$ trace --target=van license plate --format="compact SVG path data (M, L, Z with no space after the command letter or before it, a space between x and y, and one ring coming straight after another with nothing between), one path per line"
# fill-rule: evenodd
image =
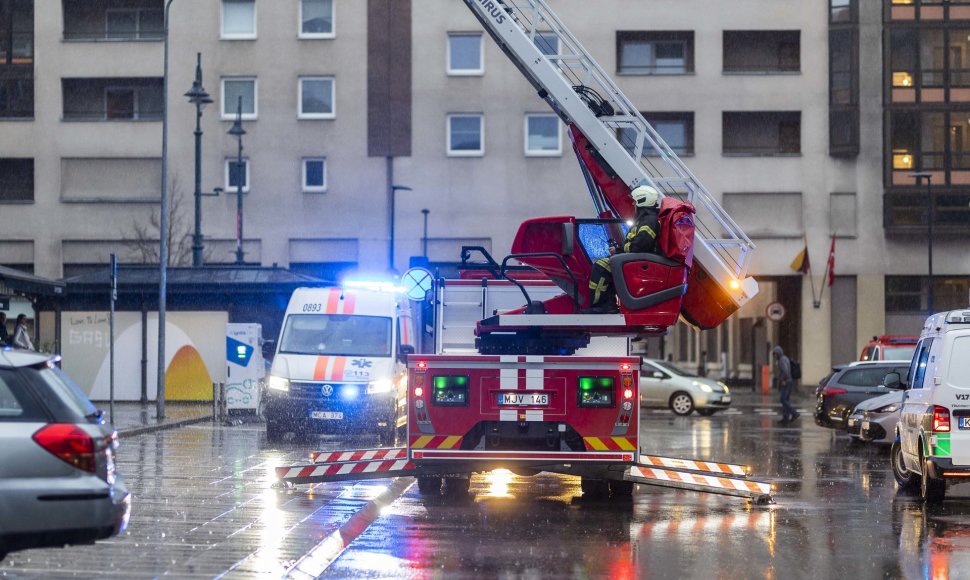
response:
M498 393L498 406L549 406L549 393Z
M970 429L970 417L958 417L958 425L959 429Z
M311 419L334 420L343 420L343 412L338 412L315 411L311 412Z

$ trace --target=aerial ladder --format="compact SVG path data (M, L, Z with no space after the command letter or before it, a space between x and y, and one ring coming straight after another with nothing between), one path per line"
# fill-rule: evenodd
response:
M640 449L639 357L571 356L592 337L661 334L681 318L699 328L714 328L756 295L759 287L746 271L755 246L542 0L463 0L505 53L565 123L597 212L595 220L565 216L528 220L520 227L508 256L499 264L481 247L487 272L521 288L527 305L482 319L476 327L478 354L409 354L406 384L408 417L406 447L312 453L309 462L275 468L279 486L403 476L414 476L422 494L454 489L467 491L470 473L505 467L523 476L544 471L579 476L585 497L629 497L634 483L738 497L769 503L773 490L769 483L751 479L747 466L653 455ZM592 261L610 240L620 242L625 223L635 215L630 190L648 184L663 193L694 204L696 231L693 261L676 262L653 254L623 254L610 261L621 307L618 314L587 314ZM514 260L532 267L560 287L564 293L540 302L530 299L526 282L507 274ZM556 46L542 46L554 37Z

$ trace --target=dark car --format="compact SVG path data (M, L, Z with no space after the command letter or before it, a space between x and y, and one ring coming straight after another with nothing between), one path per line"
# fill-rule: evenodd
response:
M855 362L843 367L837 367L825 383L817 392L817 402L814 416L816 424L823 427L837 429L846 429L847 419L855 407L863 401L892 391L882 384L886 374L894 372L904 376L908 373L909 363L900 361L873 361L871 362Z
M115 473L114 451L117 445L117 434L85 395L55 364L50 355L8 348L0 348L0 561L9 552L30 548L55 547L71 544L87 544L116 535L126 528L130 512L130 496L121 476Z

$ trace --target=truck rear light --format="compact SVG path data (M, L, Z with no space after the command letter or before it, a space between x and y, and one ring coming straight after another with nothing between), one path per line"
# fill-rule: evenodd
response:
M416 363L416 367L420 369L426 369L427 367L427 363L424 361L420 361Z
M632 376L622 376L622 383L623 387L627 388L632 387L633 383L633 379Z
M578 382L578 407L595 408L614 407L615 400L614 399L616 390L614 377L579 377Z
M822 389L821 394L824 397L831 397L837 395L845 394L849 391L843 388L828 386Z
M414 382L415 386L424 386L425 382L425 374L423 373L416 373L414 376Z
M623 398L628 400L633 398L633 390L628 388L624 390L623 394Z
M92 473L96 473L97 467L97 459L94 439L83 430L74 424L49 424L32 435L33 440L47 451L63 461L81 470Z
M622 366L620 367L622 371L627 372L631 370L631 366L628 364L625 363L620 365Z
M414 392L415 397L423 397L424 391L423 387L417 386L419 387L415 387Z
M950 432L950 414L947 408L940 406L934 406L933 409L932 430L935 432Z

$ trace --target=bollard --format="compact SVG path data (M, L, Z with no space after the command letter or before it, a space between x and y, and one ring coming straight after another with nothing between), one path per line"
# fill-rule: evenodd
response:
M227 395L226 394L226 382L219 382L220 408L219 410L220 414L220 420L224 421L228 420Z
M763 365L761 368L761 390L762 394L770 394L771 382L770 373L770 369L769 365Z
M218 419L217 415L218 409L219 383L213 381L212 386L212 419L214 422Z

